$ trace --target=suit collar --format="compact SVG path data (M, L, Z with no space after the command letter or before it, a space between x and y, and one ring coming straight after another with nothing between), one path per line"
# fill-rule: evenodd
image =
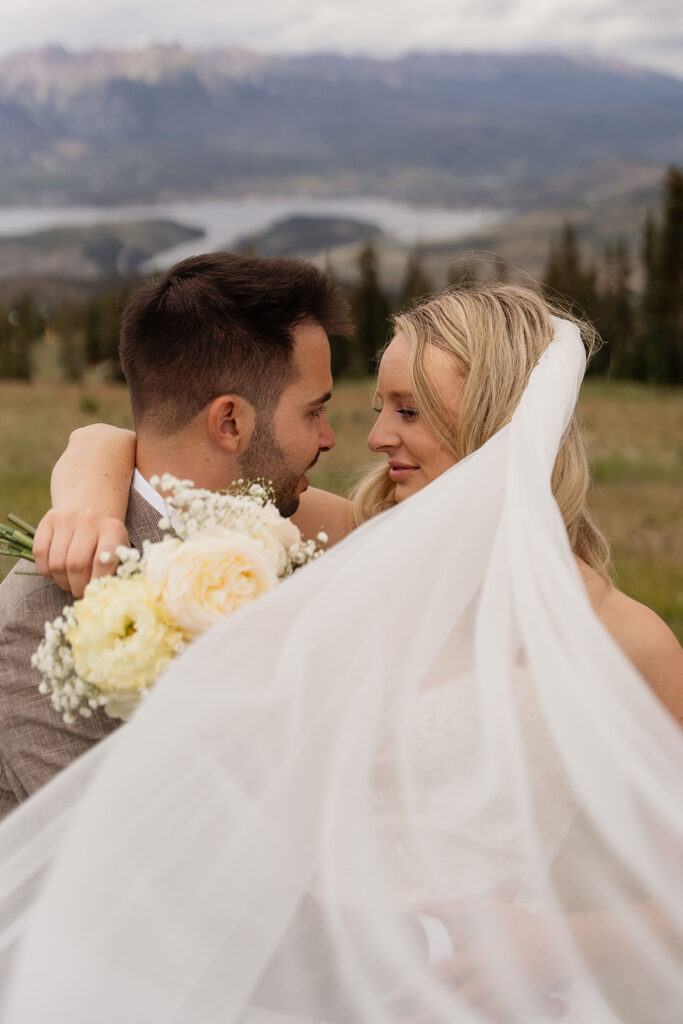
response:
M159 529L160 512L142 497L135 488L131 486L126 517L126 524L131 545L141 550L143 540L160 541L165 534Z

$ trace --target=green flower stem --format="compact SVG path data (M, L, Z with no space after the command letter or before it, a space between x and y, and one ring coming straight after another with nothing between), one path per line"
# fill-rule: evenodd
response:
M0 542L0 555L5 555L9 557L22 558L30 561L35 562L35 558L29 550L25 548L13 547Z
M32 550L33 544L33 538L19 530L15 530L13 533L13 539L17 544L19 546L27 548L28 550Z
M0 553L12 557L22 557L31 561L35 561L32 552L35 529L13 514L9 514L8 518L15 525L11 526L0 522Z
M23 532L32 538L35 537L36 528L32 526L13 513L9 513L8 516L9 521L20 528Z

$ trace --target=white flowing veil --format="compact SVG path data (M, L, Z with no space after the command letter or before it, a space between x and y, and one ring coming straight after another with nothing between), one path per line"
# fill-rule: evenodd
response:
M532 1022L558 1015L581 1024L678 1021L683 1003L683 824L683 745L678 728L595 617L585 592L549 482L554 461L575 404L585 360L576 328L557 320L555 338L537 366L511 423L479 450L408 501L376 519L257 603L214 628L175 662L132 721L30 800L0 827L0 919L5 1024L215 1024L233 1021L327 1021ZM445 980L428 958L419 912L444 918L454 939L455 959Z

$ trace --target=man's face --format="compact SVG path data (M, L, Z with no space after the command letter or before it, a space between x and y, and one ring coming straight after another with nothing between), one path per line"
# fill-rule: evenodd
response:
M240 471L247 480L259 478L272 483L276 502L282 515L291 516L298 508L301 493L309 486L306 471L314 465L321 452L330 450L334 444L334 435L325 414L325 404L330 397L332 388L329 342L323 328L315 324L306 324L295 327L293 358L295 377L284 389L271 420L264 422L258 418L249 447L240 459Z

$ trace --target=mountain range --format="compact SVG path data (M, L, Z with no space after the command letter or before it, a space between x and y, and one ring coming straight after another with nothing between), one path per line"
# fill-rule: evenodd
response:
M203 51L158 46L136 51L71 52L55 47L0 59L0 203L115 203L175 196L265 194L379 194L418 202L502 205L524 210L579 198L586 180L605 192L653 187L665 165L683 161L683 80L607 62L545 54L510 55L413 53L390 61L322 54L285 58L234 49Z

